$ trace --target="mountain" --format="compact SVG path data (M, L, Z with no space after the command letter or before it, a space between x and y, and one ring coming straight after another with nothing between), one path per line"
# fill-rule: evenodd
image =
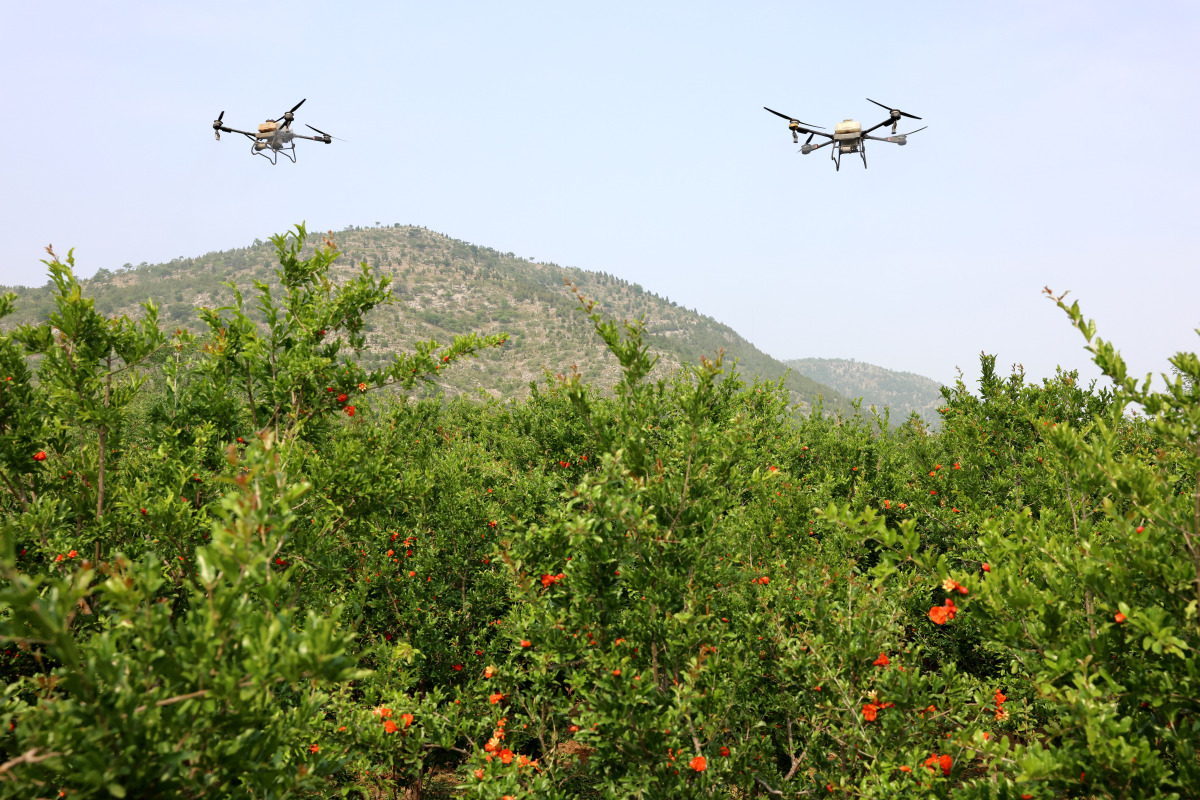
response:
M355 228L329 233L343 255L333 266L333 278L352 275L363 261L391 277L395 303L369 314L366 362L385 360L390 353L428 337L447 344L453 336L471 331L511 333L509 344L438 377L447 395L484 391L503 399L528 394L530 382L577 367L585 379L612 386L619 372L615 358L604 348L564 282L574 282L585 295L599 302L599 310L617 319L645 318L650 348L660 356L657 377L724 348L727 365L736 358L741 374L773 380L783 376L793 401L808 409L819 395L828 411L851 412L850 400L832 388L793 370L753 346L730 328L610 274L535 262L450 238L421 227L399 226ZM83 287L103 314L141 314L138 304L148 297L158 303L161 327L199 329L196 307L227 305L233 294L222 282L234 281L249 299L256 279L277 287L273 245L257 241L249 247L112 271L101 268ZM2 322L6 326L44 319L53 306L48 287L18 289L17 311Z
M908 372L898 372L855 360L810 358L788 360L783 363L810 379L829 386L848 397L863 400L863 407L868 408L873 405L881 411L885 406L889 408L893 424L902 423L913 411L933 427L940 426L940 417L935 410L942 405L941 384L928 378Z

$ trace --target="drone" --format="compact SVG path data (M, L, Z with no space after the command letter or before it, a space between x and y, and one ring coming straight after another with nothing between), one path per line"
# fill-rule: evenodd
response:
M836 145L831 152L831 158L834 162L836 170L840 172L840 159L843 154L858 152L862 158L865 170L867 166L865 154L865 140L890 142L902 146L907 145L907 137L926 128L927 126L902 134L895 134L900 118L905 117L917 120L921 118L867 98L868 101L885 109L890 113L888 119L864 130L858 121L847 119L836 125L833 134L827 133L818 126L808 124L774 110L764 107L769 112L787 120L795 143L799 143L799 133L809 133L799 152L806 155L830 144ZM870 132L890 124L892 136L886 137L870 136ZM811 144L815 135L826 137L830 140L817 145Z
M270 119L259 125L257 133L253 133L230 128L223 125L224 110L212 124L216 138L219 142L221 132L242 134L253 141L251 154L263 156L273 164L277 164L277 155L281 153L296 163L294 139L306 139L330 144L334 137L309 125L305 125L321 136L309 136L293 132L291 126L294 119L294 113L307 99L303 99L277 119Z

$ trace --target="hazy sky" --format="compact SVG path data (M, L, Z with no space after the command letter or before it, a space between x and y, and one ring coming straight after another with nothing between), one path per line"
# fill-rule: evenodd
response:
M1200 6L1193 2L595 3L209 2L201 3L5 3L0 62L0 205L7 242L0 259L0 283L42 284L42 246L75 247L81 273L238 247L306 219L312 229L405 222L524 256L613 273L727 323L775 357L850 357L950 381L958 368L974 377L980 350L997 353L1003 366L1022 361L1031 377L1088 365L1080 337L1040 291L1069 289L1139 373L1162 370L1176 349L1196 350L1200 308L1197 142ZM872 124L884 115L866 96L917 114L930 126L903 148L874 142L867 171L851 156L836 174L825 150L799 156L783 121L762 111L764 104L828 128L847 116ZM223 109L227 125L249 129L303 99L298 118L349 142L299 144L299 163L269 166L236 134L215 143L210 124Z

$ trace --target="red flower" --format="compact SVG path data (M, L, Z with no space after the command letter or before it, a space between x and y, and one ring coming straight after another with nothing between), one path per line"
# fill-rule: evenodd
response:
M560 460L559 463L560 467L564 469L570 467L569 462Z
M244 444L245 443L243 438L238 436L236 442Z
M890 661L885 652L881 652L878 657L873 663L873 665L878 666L885 667L889 665Z
M1006 701L1006 697L1001 690L997 689L994 695L994 699L997 706L1001 706Z
M330 393L331 393L334 391L332 387L327 387L326 391Z
M501 750L498 756L502 763L506 765L510 764L513 759L513 754L511 750L506 748Z
M865 720L870 721L876 720L879 707L873 703L869 703L862 706L862 713Z
M948 618L948 612L946 608L942 606L933 606L928 613L929 618L937 625L944 625Z
M488 525L492 528L496 528L498 522L494 521L489 521Z
M500 693L494 693L489 695L489 700L490 704L497 704L504 698L504 694Z
M702 772L706 770L707 766L706 759L702 756L696 756L689 764L690 768L697 772Z
M62 554L58 554L57 556L56 554L55 562L60 562L64 559Z
M618 677L622 674L620 669L614 669L612 672L613 676Z
M409 577L414 577L416 576L416 572L414 571L409 571Z
M730 751L728 747L723 746L719 750L719 754L723 757L727 757L730 755Z
M34 454L33 459L39 462L46 460L47 456L44 450L40 450Z
M479 649L477 649L476 648L475 653L477 656L481 656L483 653L483 651Z
M315 743L310 746L310 753L316 754L319 750L319 746Z
M484 776L484 771L481 767L480 769L475 769L474 774L477 779L482 780Z
M950 775L953 763L952 757L946 754L944 754L939 757L938 761L944 775Z
M73 559L77 556L77 552L74 550L70 550L67 556L69 559Z
M351 405L345 407L344 410L347 415L351 417L355 416L356 410L355 406Z
M275 560L276 565L281 566L281 567L286 566L286 562L284 559L277 557Z
M1138 526L1135 532L1139 534L1143 533L1144 529L1144 527L1142 526Z
M393 721L389 719L385 721L383 727L387 733L394 733L399 730L399 726Z
M548 574L543 574L541 577L541 582L544 588L547 588L555 582L555 578Z
M344 393L338 395L337 400L338 402L345 403L349 397Z
M1114 620L1119 624L1125 622L1127 618L1123 613L1119 612L1115 614Z
M760 584L765 585L769 584L769 577L763 576L756 581Z
M777 467L772 465L772 466L768 467L771 472L776 472L778 468Z
M520 643L522 648L529 648L533 645L530 640L523 639Z
M414 720L414 716L409 713L400 714L400 718L403 723L404 729L406 729L411 725Z
M990 573L990 567L989 563L985 562L984 561L981 568L983 572L987 572Z
M903 766L899 767L900 771L907 773L911 773L912 771L911 767L905 766L907 765L901 765Z
M148 515L147 509L143 508L138 509L140 510L141 515L146 516Z
M957 469L955 470L961 469L960 464L957 462L955 462L953 466L953 469Z
M451 667L454 671L458 672L462 671L463 667L461 664L455 664Z

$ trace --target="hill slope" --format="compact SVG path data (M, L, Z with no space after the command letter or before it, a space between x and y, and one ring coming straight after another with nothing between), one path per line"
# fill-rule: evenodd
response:
M604 348L563 282L574 281L588 297L598 300L603 312L618 319L645 317L651 348L660 355L659 375L723 348L728 362L737 358L741 373L775 380L789 371L786 365L757 349L729 327L670 302L633 284L606 274L516 258L513 254L465 243L417 226L353 228L331 234L343 254L333 272L348 277L363 261L392 277L396 304L375 310L368 318L368 349L378 360L421 339L433 338L445 344L455 335L471 331L511 333L510 344L438 379L448 394L483 391L505 398L524 396L531 381L541 381L545 372L560 373L576 365L585 378L610 386L618 373L616 361ZM196 306L222 306L232 301L232 292L220 283L233 280L248 297L255 279L277 286L273 246L257 241L250 247L116 271L100 270L84 287L103 314L140 314L138 303L150 296L159 306L162 327L197 327ZM807 408L820 395L828 409L849 412L849 400L826 385L794 371L784 381L794 400ZM45 287L18 290L17 312L3 321L7 325L43 319L52 306Z
M943 402L940 383L914 373L893 371L877 366L853 360L808 358L788 360L784 363L808 378L831 387L848 398L862 398L864 408L874 405L881 410L886 406L890 409L892 423L901 423L913 412L935 427L941 424L936 410Z

